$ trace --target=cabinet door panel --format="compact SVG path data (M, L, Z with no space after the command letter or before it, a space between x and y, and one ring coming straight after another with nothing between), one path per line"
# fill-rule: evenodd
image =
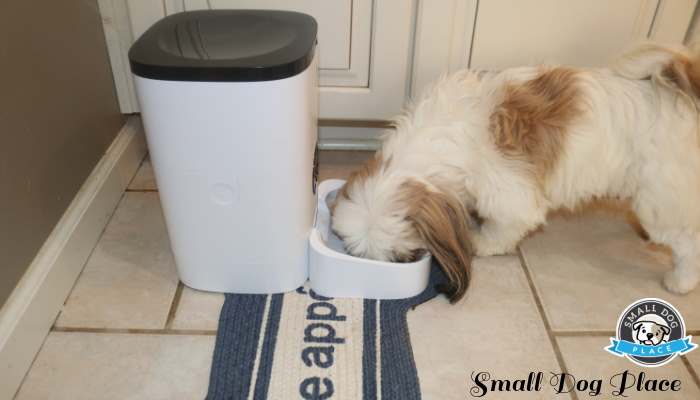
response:
M320 52L320 69L349 69L350 52L352 0L297 0L293 1L285 0L210 0L211 7L215 9L271 9L295 11L305 13L314 17L318 24L318 33ZM191 0L186 0L187 7Z
M418 4L414 45L414 58L412 82L410 95L415 98L432 82L443 74L454 72L468 65L469 47L472 41L473 25L476 15L478 0L433 0L429 2L423 1Z
M629 43L646 38L650 31L659 0L490 0L479 1L470 66L475 68L498 69L520 65L552 62L584 66L604 65Z
M133 81L128 66L125 62L127 52L133 41L154 23L164 16L179 12L200 9L277 9L297 11L307 13L315 17L319 24L320 88L320 117L330 119L386 119L399 112L405 100L408 77L412 23L416 0L189 0L100 0L100 9L102 13L113 70L118 94L122 111L126 113L139 112L138 105L133 92Z
M372 12L371 0L297 0L293 1L279 0L166 0L166 8L167 14L184 11L203 9L272 9L302 12L313 16L317 21L319 29L320 86L364 87L368 86L368 77Z
M164 4L159 1L125 0L128 11L128 16L133 40L137 39L145 31L154 23L165 16L165 11ZM105 3L111 3L108 1L102 1ZM100 10L104 14L105 9ZM115 3L119 1L111 1ZM131 42L128 43L130 46Z

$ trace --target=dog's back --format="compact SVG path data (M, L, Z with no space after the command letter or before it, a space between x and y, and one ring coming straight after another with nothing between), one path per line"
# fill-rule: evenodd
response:
M575 207L593 198L614 196L631 199L640 221L653 240L669 245L678 256L676 269L666 277L666 286L675 293L686 293L700 282L700 178L700 147L698 133L698 99L700 95L700 57L686 49L644 44L626 55L612 68L523 67L482 74L465 70L436 82L396 123L395 131L387 133L372 168L350 180L336 206L332 224L352 254L380 259L399 259L421 248L431 250L452 277L454 301L465 292L468 273L468 248L473 246L476 254L484 256L512 252L521 238L544 222L550 208ZM415 199L431 198L433 206L416 217ZM484 221L477 227L463 223L473 211ZM431 222L428 230L420 223Z

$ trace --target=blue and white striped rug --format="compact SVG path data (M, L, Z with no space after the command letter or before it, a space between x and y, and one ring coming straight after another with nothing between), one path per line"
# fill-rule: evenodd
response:
M410 309L436 296L435 286L446 281L441 271L433 266L429 287L421 294L413 298L398 300L338 299L320 296L304 287L285 294L262 295L227 294L220 318L207 400L269 399L274 400L299 399L346 399L350 400L399 399L404 400L421 399L420 390L407 327L406 314Z

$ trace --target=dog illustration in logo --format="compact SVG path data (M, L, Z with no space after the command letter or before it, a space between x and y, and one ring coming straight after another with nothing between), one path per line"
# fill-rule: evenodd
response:
M671 331L666 321L658 315L650 314L642 316L633 324L632 328L635 333L634 338L636 343L650 346L654 346L668 342Z

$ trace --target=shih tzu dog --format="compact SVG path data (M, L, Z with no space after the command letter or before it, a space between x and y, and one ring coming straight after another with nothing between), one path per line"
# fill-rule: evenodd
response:
M691 291L700 281L700 140L698 110L700 95L700 55L687 49L645 44L624 55L611 69L583 69L557 66L515 68L493 73L462 71L440 80L395 122L395 130L386 133L376 157L349 178L334 206L332 226L351 254L378 260L401 261L414 259L422 250L431 251L450 280L449 295L452 301L460 300L468 286L472 254L487 256L511 252L526 234L545 222L548 209L573 208L591 199L605 197L629 199L641 223L653 241L670 246L674 255L675 268L663 279L667 289L677 294Z

